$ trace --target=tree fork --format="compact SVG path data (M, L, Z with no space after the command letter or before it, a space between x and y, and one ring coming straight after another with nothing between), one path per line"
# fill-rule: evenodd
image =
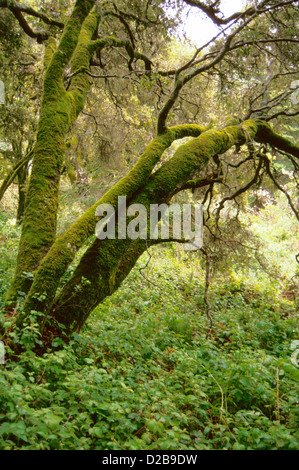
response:
M139 257L146 250L146 244L144 240L135 241L129 240L100 240L96 239L83 256L72 277L55 300L51 315L58 321L67 327L69 332L78 331L96 306L107 296L114 292L133 267ZM148 209L150 204L168 202L177 189L178 185L189 179L191 173L207 163L212 156L224 153L236 143L243 144L247 141L255 139L259 141L259 134L265 124L258 121L249 120L237 126L230 126L222 130L209 130L203 133L198 137L178 148L174 156L160 167L148 180L136 195L130 202L142 204ZM292 147L292 152L296 153L299 147ZM269 128L268 135L273 137L273 132ZM282 138L284 147L287 139Z
M58 238L42 261L34 277L32 286L27 296L24 307L24 315L28 314L32 310L37 310L46 313L52 304L61 278L73 260L77 251L81 248L88 238L94 235L97 221L95 214L96 209L99 204L104 204L108 203L116 208L118 204L118 196L126 196L130 198L143 186L150 176L155 166L159 161L164 151L176 140L189 136L194 137L200 135L207 128L195 125L182 125L167 129L168 133L162 136L158 136L148 145L146 149L130 172L123 178L89 209L67 230L65 234ZM47 292L47 297L44 302L39 302L36 298L36 293L42 293Z

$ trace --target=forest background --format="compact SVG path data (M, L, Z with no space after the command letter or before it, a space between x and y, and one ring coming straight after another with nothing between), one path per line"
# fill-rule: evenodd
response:
M5 353L0 376L0 445L2 449L160 449L164 450L243 449L298 449L298 291L299 287L298 172L298 2L279 1L241 2L233 12L222 9L226 2L173 1L31 2L0 2L0 78L5 86L5 103L0 105L1 213L0 277L1 337ZM204 210L204 246L199 252L186 252L180 243L146 243L134 246L115 244L101 253L93 231L84 233L58 276L49 271L50 261L70 256L60 243L65 237L65 247L70 248L68 236L96 203L120 193L132 173L134 177L131 200L185 203L202 202ZM165 137L170 138L146 174L139 178L138 169ZM53 137L49 153L53 168L44 172L48 190L38 178L45 169L47 146L40 146L42 132ZM195 142L206 162L185 168ZM69 102L56 100L68 92L79 101L63 122ZM97 24L86 44L92 18L83 5L96 10ZM69 47L73 50L61 69L57 57ZM79 27L74 48L66 25ZM204 152L201 136L212 140L209 159ZM158 180L161 174L162 188L146 186ZM31 203L40 190L41 198L33 210ZM194 18L198 18L199 34L194 31ZM48 203L46 195L60 193ZM172 169L175 182L167 180Z

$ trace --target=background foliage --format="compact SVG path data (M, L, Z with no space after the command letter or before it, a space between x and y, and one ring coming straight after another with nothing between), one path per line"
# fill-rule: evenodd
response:
M26 327L19 331L14 328L16 315L22 310L23 292L13 318L5 318L4 298L12 279L16 261L22 216L22 194L26 192L30 166L14 180L0 203L0 323L9 332L5 365L0 365L0 449L44 450L71 449L173 449L294 450L299 448L298 368L291 358L298 340L299 271L295 256L299 251L299 228L286 197L265 174L248 192L226 202L220 218L221 237L215 238L210 233L215 227L213 218L222 199L246 183L253 163L237 164L249 154L232 148L220 161L210 162L202 176L221 170L224 182L216 186L185 192L174 197L177 202L203 201L206 224L204 236L211 260L211 283L208 297L212 327L206 314L205 291L205 259L201 253L186 253L177 245L159 246L145 253L118 291L96 309L80 334L73 334L67 344L54 338L52 349L40 356L39 312L32 312ZM93 85L82 114L69 132L61 182L58 231L60 235L131 168L156 133L156 122L164 98L171 94L174 76L156 73L152 81L144 74L128 74L127 60L117 48L112 48L91 68ZM254 42L249 46L235 50L215 68L197 77L184 88L169 117L169 124L199 122L203 125L216 124L218 128L260 112L264 104L270 103L265 116L282 111L289 102L289 88L297 62L296 45L274 44L272 48L254 44L257 40L275 33L293 38L296 33L296 17L281 11L274 14L270 23L256 20L250 29L240 35L240 41ZM33 144L41 96L41 79L43 72L43 46L24 35L10 12L0 9L0 56L1 76L6 86L6 106L0 108L0 181L29 152ZM132 14L141 17L146 4L150 6L146 23L130 17L128 21L144 53L153 57L160 72L181 66L193 56L194 48L175 33L182 11L182 2L135 2L130 2ZM281 154L268 154L277 182L292 196L298 211L298 169ZM25 1L31 6L64 22L74 2L58 1L54 2ZM298 119L281 114L274 119L275 128L296 142L298 138ZM102 35L118 33L125 39L129 30L112 15L104 19ZM166 4L178 10L178 16L169 18L161 7ZM64 275L63 283L70 277L82 252ZM118 0L114 13L126 7L127 2ZM33 28L42 27L38 18L32 18ZM169 159L175 149L175 144L162 158ZM52 34L59 36L58 30L49 25Z

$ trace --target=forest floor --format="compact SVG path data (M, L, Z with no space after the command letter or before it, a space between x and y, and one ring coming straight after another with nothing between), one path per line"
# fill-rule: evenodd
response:
M176 256L171 248L154 255L146 270L147 254L143 256L119 290L96 309L80 334L74 334L67 345L54 339L52 351L40 356L32 351L38 338L35 320L18 338L25 350L13 361L7 356L0 373L0 449L99 450L246 450L299 450L298 424L299 420L298 386L299 372L296 363L298 332L298 319L294 302L282 298L280 292L269 283L255 282L225 275L213 280L209 295L213 323L212 328L205 312L203 271L197 262L192 264L186 255ZM3 268L8 259L1 256L2 298L9 272ZM6 250L7 257L13 255L13 244L10 253Z

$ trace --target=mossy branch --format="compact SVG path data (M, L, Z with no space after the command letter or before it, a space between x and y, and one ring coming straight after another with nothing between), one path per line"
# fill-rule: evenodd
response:
M94 233L96 221L94 213L98 204L109 203L115 207L119 196L127 195L130 203L142 203L147 209L150 204L168 202L179 183L190 181L190 175L208 162L215 155L220 155L236 144L241 145L255 140L259 141L259 131L266 125L259 121L250 120L221 130L209 129L202 133L195 127L188 130L200 134L192 140L180 146L171 159L166 162L156 171L152 171L163 151L175 137L186 135L188 126L172 129L172 138L168 131L162 136L158 136L149 146L137 165L112 189L68 230L65 235L56 242L40 266L25 305L25 312L35 307L33 297L36 292L47 291L48 296L44 307L40 303L38 308L46 308L52 305L58 281L74 257L75 252L86 237ZM96 239L84 254L71 279L63 288L55 302L52 314L59 321L67 324L70 330L80 328L92 310L106 296L111 294L111 284L114 290L126 276L146 247L144 240L134 243L130 240L100 240ZM87 279L88 283L82 283L82 279Z
M155 166L159 161L164 152L175 140L190 136L194 137L200 135L206 128L195 125L183 125L170 128L167 133L154 139L148 146L136 164L128 174L123 178L73 224L53 245L42 261L36 274L25 304L25 310L28 311L34 309L34 293L47 291L48 295L46 303L50 307L56 292L59 281L74 258L76 253L89 237L95 233L95 228L98 220L94 214L98 205L107 203L116 208L118 204L118 196L125 196L130 197L145 185ZM39 303L39 310L44 307Z
M20 26L27 35L32 38L37 40L38 43L42 43L49 38L51 32L44 30L46 31L34 31L24 16L23 13L27 15L35 17L40 19L46 24L57 27L61 29L64 27L64 23L63 23L52 18L41 12L38 12L32 8L21 4L13 0L2 0L0 3L0 8L8 8L13 14L17 20Z
M53 96L48 96L48 89L52 89L54 84L61 83L63 74L66 66L71 59L79 40L79 37L82 25L85 19L96 2L96 0L77 0L74 8L66 24L58 46L52 57L46 72L44 82L44 94L46 98L52 99Z

